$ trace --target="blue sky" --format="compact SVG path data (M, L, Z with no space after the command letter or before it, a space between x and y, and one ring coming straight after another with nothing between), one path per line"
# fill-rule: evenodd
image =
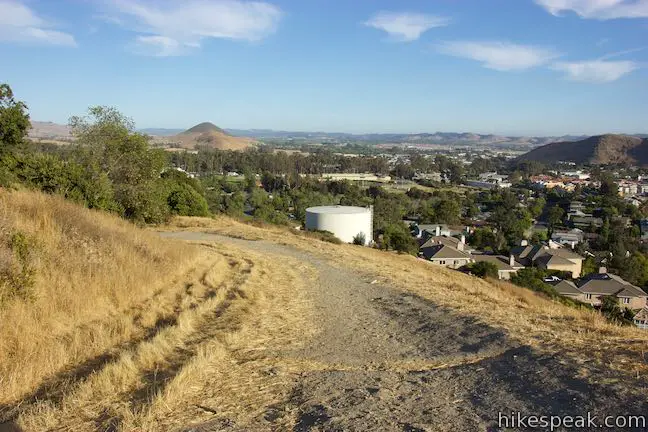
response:
M550 135L619 132L648 134L648 0L278 0L251 2L225 0L0 0L0 82L9 82L18 98L27 102L33 119L65 123L70 116L81 114L91 105L113 105L135 120L138 127L184 128L206 120L223 127L356 132L407 132L466 131L481 133Z

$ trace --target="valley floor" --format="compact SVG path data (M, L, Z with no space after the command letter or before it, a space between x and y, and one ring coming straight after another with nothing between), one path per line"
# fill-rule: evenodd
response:
M619 415L648 413L648 382L597 363L584 366L557 350L541 350L512 337L507 331L393 286L379 276L347 266L322 254L267 240L252 241L193 231L161 233L166 237L199 243L206 257L187 279L177 281L181 286L175 318L158 324L147 337L117 349L104 362L100 359L54 381L40 393L24 399L21 405L3 409L26 430L139 430L164 431L321 430L450 431L497 430L499 412L509 416L513 410L526 415Z

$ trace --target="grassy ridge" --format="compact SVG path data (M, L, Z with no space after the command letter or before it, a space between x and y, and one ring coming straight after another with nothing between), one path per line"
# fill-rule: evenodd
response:
M34 192L1 190L0 195L0 376L0 406L20 398L56 374L89 360L122 342L140 336L165 314L172 313L170 294L160 290L166 280L188 269L197 259L197 249L190 246L166 241L114 216L86 209L57 197Z

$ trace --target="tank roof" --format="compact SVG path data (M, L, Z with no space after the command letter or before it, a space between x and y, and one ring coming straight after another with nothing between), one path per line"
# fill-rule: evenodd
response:
M370 212L371 210L370 208L350 206L344 206L337 205L333 206L320 206L307 208L306 212L312 213L325 214L358 214Z

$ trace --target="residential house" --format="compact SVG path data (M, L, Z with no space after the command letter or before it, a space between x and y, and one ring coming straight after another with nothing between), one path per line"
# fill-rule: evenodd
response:
M439 224L420 224L416 226L418 230L416 233L416 237L419 238L425 237L427 232L427 235L436 236L442 236L451 237L452 233L450 229L447 225Z
M641 309L647 306L648 295L640 288L633 285L616 275L602 272L601 273L589 275L579 281L577 285L579 290L584 294L584 298L580 300L595 306L600 305L602 296L614 296L618 298L620 306L633 310Z
M561 295L577 300L582 301L584 296L583 292L579 290L575 283L571 281L567 280L561 280L552 284L555 290Z
M516 262L513 255L507 257L499 255L475 254L471 256L475 262L488 262L494 264L498 270L498 278L501 280L509 280L513 274L524 267L521 263Z
M545 245L526 245L513 248L511 251L516 260L525 266L536 266L543 269L570 272L573 278L578 278L581 274L584 258L577 254L568 250L560 248L556 249L552 249Z
M648 308L643 308L633 317L633 321L635 325L641 329L643 329L648 330Z
M554 231L551 237L551 240L559 244L564 246L568 246L573 249L578 243L583 241L583 231L577 228L567 231Z
M608 296L613 296L618 298L619 306L633 310L645 308L648 295L644 291L624 280L616 275L605 273L601 273L588 276L576 282L562 280L552 284L558 293L564 296L598 307L601 303L601 297Z
M591 215L586 215L582 216L571 216L570 219L571 222L574 227L583 229L587 229L591 227L600 227L603 225L603 221L601 218L595 217Z
M454 269L457 269L474 261L472 257L468 251L464 250L465 246L463 239L457 239L452 237L438 236L433 236L426 239L419 249L419 255L437 265Z

